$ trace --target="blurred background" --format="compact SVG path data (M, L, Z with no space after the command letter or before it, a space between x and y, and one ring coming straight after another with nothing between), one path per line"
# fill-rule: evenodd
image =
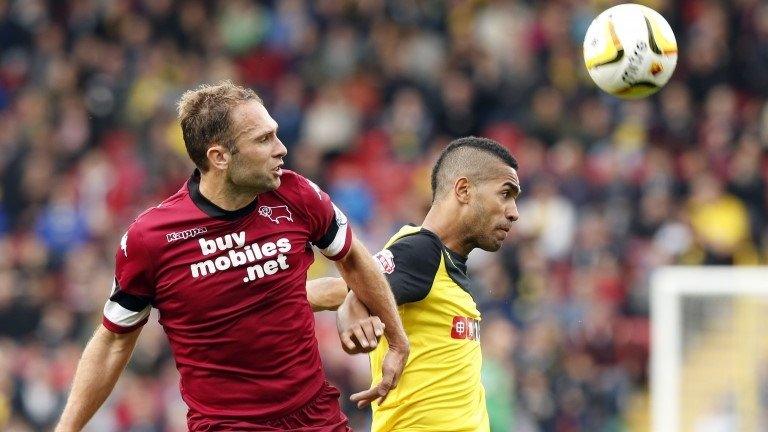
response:
M470 264L483 320L484 376L493 431L648 431L649 275L662 264L762 264L768 257L768 162L768 3L760 0L694 0L642 2L664 14L676 33L681 52L673 79L657 96L626 103L600 93L588 79L581 55L583 35L592 18L614 2L578 0L527 1L345 0L224 1L128 0L0 0L0 430L48 431L61 411L79 354L99 320L111 286L114 254L123 231L138 213L177 191L191 173L174 108L183 90L227 78L256 89L280 126L280 135L288 150L288 166L319 183L347 214L370 250L378 250L402 223L421 221L430 202L429 171L438 153L452 138L472 134L492 137L510 149L520 162L520 219L500 253L472 253ZM164 335L155 318L145 326L131 364L89 431L184 431L186 408L179 397L178 378ZM368 431L369 412L356 410L346 396L369 385L367 356L347 357L339 347L333 312L316 313L318 335L328 376L342 391L342 404L356 431ZM319 258L310 276L330 275L333 266ZM728 425L705 422L696 431L731 431ZM758 405L766 415L768 384L761 384Z

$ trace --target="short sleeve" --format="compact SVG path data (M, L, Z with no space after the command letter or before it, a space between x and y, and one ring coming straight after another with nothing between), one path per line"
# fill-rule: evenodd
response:
M342 259L346 255L350 248L352 240L352 232L347 219L343 212L331 201L330 197L315 184L306 178L300 177L299 181L301 188L300 192L304 201L309 222L311 235L310 241L315 246L327 257L332 260Z
M428 234L423 232L405 237L387 248L374 255L376 261L388 280L398 305L423 300L429 294L442 257L442 247L437 239Z
M104 307L102 321L105 327L115 333L128 333L144 325L148 319L154 294L154 288L150 274L151 262L141 234L134 223L122 238L116 254L115 274L111 294Z

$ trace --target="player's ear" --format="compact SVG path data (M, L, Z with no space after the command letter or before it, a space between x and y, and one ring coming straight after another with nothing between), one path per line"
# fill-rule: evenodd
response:
M231 157L231 153L221 144L215 144L208 148L206 155L209 162L209 166L215 168L222 170L226 169L229 163Z
M470 183L467 177L461 177L455 181L453 190L455 195L457 199L460 203L465 204L469 203L470 195Z

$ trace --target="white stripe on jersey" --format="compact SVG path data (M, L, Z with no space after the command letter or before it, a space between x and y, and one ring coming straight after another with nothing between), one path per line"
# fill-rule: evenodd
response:
M137 324L149 316L151 309L151 305L147 305L143 310L137 312L126 309L116 302L107 299L103 312L105 317L111 322L118 326L127 328Z
M332 204L335 212L335 219L334 223L336 223L338 227L336 234L329 246L320 250L326 257L333 257L339 254L345 246L348 240L347 218L341 210L334 204Z

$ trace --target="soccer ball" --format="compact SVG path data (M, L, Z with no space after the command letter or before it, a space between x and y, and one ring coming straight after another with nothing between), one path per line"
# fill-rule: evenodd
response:
M592 80L603 90L622 99L636 99L648 96L660 90L669 80L676 66L677 60L677 44L673 31L668 23L659 13L648 7L636 4L622 4L607 9L593 20L586 33L583 48L585 64Z

